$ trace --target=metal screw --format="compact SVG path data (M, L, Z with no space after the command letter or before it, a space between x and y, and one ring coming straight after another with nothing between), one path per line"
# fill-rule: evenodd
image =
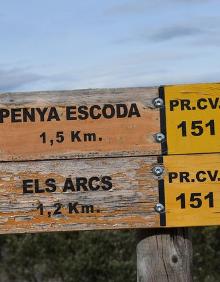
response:
M164 101L160 98L158 98L160 97L156 98L153 100L153 105L156 107L154 108L159 108L163 106L164 105Z
M163 142L165 139L165 135L162 133L157 133L155 136L156 141L159 143Z
M161 213L165 212L165 208L161 203L157 203L154 208L156 212Z
M155 176L161 176L163 174L164 170L165 169L161 166L156 166L154 167L153 167L152 171Z

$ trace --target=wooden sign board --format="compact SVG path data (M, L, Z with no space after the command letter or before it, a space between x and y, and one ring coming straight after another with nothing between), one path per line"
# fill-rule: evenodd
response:
M133 89L89 90L54 92L46 92L2 94L0 101L0 146L0 160L24 160L70 158L81 158L111 156L130 156L148 154L161 154L161 145L155 141L154 134L160 131L159 109L153 110L153 106L152 102L157 96L158 88L135 88Z
M195 85L168 86L157 88L135 88L65 91L54 92L8 93L1 95L0 110L0 160L6 161L17 160L32 160L99 157L181 154L216 152L220 151L220 135L218 114L220 109L220 89L219 84L199 84ZM155 99L160 97L164 104L160 107L155 106ZM165 138L160 143L156 137L158 133L163 133Z
M0 164L0 233L35 232L39 232L102 229L114 229L129 228L152 227L160 225L160 215L154 211L154 207L159 200L157 180L152 174L151 169L153 164L157 162L157 157L151 157L147 158L107 158L53 161L13 162L4 163Z
M92 159L36 161L28 162L8 162L0 164L0 233L43 232L57 231L111 229L167 227L213 225L220 224L220 154L198 155L151 157L100 158ZM153 172L156 166L165 168L163 174L157 178ZM159 202L166 209L160 213L155 209Z

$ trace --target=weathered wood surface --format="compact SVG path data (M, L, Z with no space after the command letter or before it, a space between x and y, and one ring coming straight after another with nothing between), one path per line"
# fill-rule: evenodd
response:
M160 117L159 109L155 109L152 102L158 95L158 88L126 88L120 89L80 90L71 91L16 93L0 94L0 160L30 160L68 158L79 158L111 156L157 155L161 153L161 147L155 140L154 135L160 131Z
M137 247L137 282L192 282L192 245L188 228L169 228L167 229L158 229L138 230L137 233L138 242Z
M104 158L80 160L13 162L0 163L0 233L39 232L102 229L140 228L160 226L160 216L155 212L154 207L158 200L158 179L152 175L152 167L157 161L156 157L147 157L131 158ZM60 214L53 214L57 208ZM41 211L44 215L39 215Z

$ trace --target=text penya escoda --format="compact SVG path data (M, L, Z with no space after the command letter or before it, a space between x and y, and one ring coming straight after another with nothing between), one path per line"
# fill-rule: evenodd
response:
M10 122L12 123L41 122L45 122L67 120L69 121L74 120L84 120L91 119L96 120L101 119L124 118L141 117L140 112L136 103L125 104L121 103L119 104L109 104L97 105L99 104L89 106L85 105L75 106L74 104L73 106L41 107L8 108L0 108L0 123Z

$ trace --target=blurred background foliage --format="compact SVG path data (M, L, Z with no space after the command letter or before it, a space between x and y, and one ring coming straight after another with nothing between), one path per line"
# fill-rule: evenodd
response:
M13 281L20 282L73 282L132 282L136 281L136 240L135 231L126 230L128 231L100 231L34 234L12 235L0 235L1 250L0 263L0 281L5 282L9 282ZM207 227L205 228L193 228L192 232L194 252L194 281L204 282L220 281L220 269L219 265L220 251L220 227Z

